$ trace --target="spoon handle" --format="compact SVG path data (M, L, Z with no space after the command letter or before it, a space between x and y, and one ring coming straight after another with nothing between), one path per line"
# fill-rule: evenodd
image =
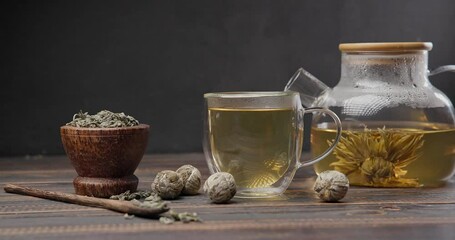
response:
M60 192L47 191L34 188L26 187L18 185L10 184L6 184L4 187L5 192L37 197L40 198L63 202L81 205L86 206L102 208L112 210L118 212L125 213L138 214L138 207L130 202L98 198ZM148 208L143 210L140 210L139 215L157 215L166 211L168 209L154 208ZM147 214L140 214L141 212L145 212Z

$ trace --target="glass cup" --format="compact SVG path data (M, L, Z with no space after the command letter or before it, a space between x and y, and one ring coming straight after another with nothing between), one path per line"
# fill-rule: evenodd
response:
M237 185L237 192L236 197L249 198L260 198L277 196L283 193L288 187L297 169L307 166L319 161L331 153L339 140L341 131L341 123L336 114L326 108L311 108L303 109L298 92L286 91L284 92L238 92L210 93L204 94L206 108L204 122L204 135L203 144L206 160L211 173L220 172L228 172L233 175ZM303 141L303 117L305 113L319 113L326 114L332 117L337 127L337 135L334 142L320 155L312 159L303 161L300 160Z

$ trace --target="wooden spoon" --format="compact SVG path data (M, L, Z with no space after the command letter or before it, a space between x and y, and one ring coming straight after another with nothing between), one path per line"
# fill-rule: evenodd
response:
M25 187L17 185L11 184L6 184L4 187L5 192L31 196L63 202L81 205L86 206L102 208L112 210L118 212L132 214L137 216L146 217L157 217L161 214L169 210L168 207L161 208L143 207L136 205L131 202L127 201L112 200L93 197L83 196L68 193L47 191L33 188Z

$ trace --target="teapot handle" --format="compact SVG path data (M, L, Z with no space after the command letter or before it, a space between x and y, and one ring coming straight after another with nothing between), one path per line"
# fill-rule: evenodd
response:
M446 66L441 66L435 69L430 71L429 69L427 75L430 76L431 76L446 72L455 72L455 65L444 65Z

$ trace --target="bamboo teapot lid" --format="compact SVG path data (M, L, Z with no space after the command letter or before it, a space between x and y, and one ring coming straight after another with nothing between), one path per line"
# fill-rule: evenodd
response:
M339 50L342 52L352 53L357 52L357 53L366 52L403 52L424 51L428 51L432 49L433 45L431 42L378 42L376 43L343 43L339 45Z

